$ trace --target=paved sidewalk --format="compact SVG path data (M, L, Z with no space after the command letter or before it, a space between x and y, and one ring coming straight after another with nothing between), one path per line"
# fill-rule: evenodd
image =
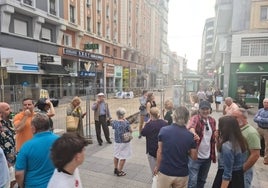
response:
M80 172L82 180L84 187L105 188L150 188L152 180L150 170L145 152L145 138L138 139L138 130L134 130L134 139L131 141L133 153L131 159L127 159L124 170L128 174L123 177L118 177L113 174L113 144L104 143L103 146L99 146L96 141L95 130L92 130L93 143L87 147L86 154L86 160L80 168ZM253 184L252 188L264 188L268 187L268 166L264 166L262 162L263 158L260 158L255 166L255 170ZM208 177L207 182L205 187L211 187L217 170L217 163L212 165ZM212 115L216 120L221 116L221 112L213 112ZM112 140L113 142L113 130L110 128ZM250 117L250 121L252 121L252 114Z
M80 173L83 185L83 187L88 188L151 188L152 177L145 152L145 138L138 139L138 130L134 129L134 138L131 142L132 146L132 157L126 161L124 171L128 174L123 177L118 177L113 174L113 144L104 143L101 147L97 143L94 125L91 125L91 135L94 143L87 146L85 162L80 167ZM264 188L268 187L268 166L262 165L263 158L260 158L255 166L255 170L252 188ZM113 114L119 106L125 107L128 113L136 112L139 106L137 97L133 99L127 99L123 100L113 99L106 99ZM205 187L209 188L212 184L217 170L217 163L211 166ZM252 119L257 110L257 105L254 108L250 110L249 121L252 125L256 126ZM222 116L222 113L214 110L212 115L218 122L218 118ZM165 94L165 99L172 97L172 90L168 90ZM156 100L159 105L160 98L160 94L156 92ZM113 141L113 131L110 126L111 141ZM138 125L134 123L133 128L137 127ZM215 104L213 104L211 108L215 109ZM63 110L59 108L58 111ZM92 119L90 123L93 123Z

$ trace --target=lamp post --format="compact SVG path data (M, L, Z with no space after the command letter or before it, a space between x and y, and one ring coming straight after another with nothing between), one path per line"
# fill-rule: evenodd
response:
M91 62L91 66L93 66L94 67L90 70L94 70L91 73L93 77L94 75L94 81L92 85L92 87L87 87L86 90L86 121L86 133L85 138L89 144L93 144L93 142L91 134L91 127L90 122L91 124L90 109L90 94L93 94L95 100L95 94L97 93L93 91L96 91L92 88L96 86L96 76L97 78L96 67L99 65L95 62Z
M93 142L91 134L91 129L90 125L91 121L90 114L90 89L91 88L87 87L86 92L86 114L87 112L86 117L86 134L85 139L87 140L88 144L93 144Z

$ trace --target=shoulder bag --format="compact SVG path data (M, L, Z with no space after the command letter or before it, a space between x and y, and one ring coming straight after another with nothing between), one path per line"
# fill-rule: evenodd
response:
M130 142L133 138L133 137L131 132L127 132L123 133L123 142L125 143Z
M66 130L69 131L76 131L78 127L79 119L80 118L70 115L68 116L66 116Z

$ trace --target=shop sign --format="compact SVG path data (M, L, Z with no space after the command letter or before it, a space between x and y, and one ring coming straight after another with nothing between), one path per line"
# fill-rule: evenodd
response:
M99 44L90 43L92 44L88 43L86 44L84 44L84 48L85 50L88 49L86 50L95 49L99 49Z
M121 78L122 76L122 66L115 66L115 76Z
M80 71L79 72L79 76L82 77L95 77L96 76L96 72Z
M78 50L73 49L63 48L63 53L64 55L68 55L82 58L87 59L93 60L97 60L101 61L105 58L103 56L98 54L94 54L89 52Z
M54 62L54 57L52 56L40 55L41 61L42 62Z
M114 75L114 66L108 66L110 65L106 66L106 77L113 77Z

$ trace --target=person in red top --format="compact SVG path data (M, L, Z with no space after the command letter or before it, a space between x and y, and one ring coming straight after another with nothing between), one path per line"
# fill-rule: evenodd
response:
M215 141L216 122L214 118L210 116L211 112L211 106L210 102L206 101L201 101L199 105L199 113L191 117L191 118L188 124L188 129L194 134L194 138L197 144L198 159L196 160L189 159L189 164L188 162L189 170L189 178L188 187L191 188L197 188L195 187L203 188L206 182L207 176L211 165L211 161L216 162Z
M31 122L35 113L34 112L34 103L32 99L30 98L25 98L22 103L23 105L23 110L19 113L15 115L14 119L14 123L16 134L16 152L20 152L19 151L23 143L32 138L33 136L31 125Z

